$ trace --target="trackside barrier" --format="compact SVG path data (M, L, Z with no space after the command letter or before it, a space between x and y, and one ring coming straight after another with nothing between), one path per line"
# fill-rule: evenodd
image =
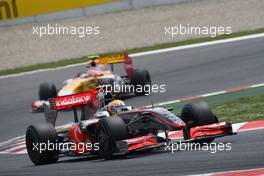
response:
M77 17L88 16L101 14L123 10L128 10L141 8L159 5L171 4L176 3L184 3L193 1L197 0L86 0L88 1L80 0L69 0L65 1L57 0L37 0L39 1L31 0L0 0L0 26L5 26L21 24L41 22L43 21Z

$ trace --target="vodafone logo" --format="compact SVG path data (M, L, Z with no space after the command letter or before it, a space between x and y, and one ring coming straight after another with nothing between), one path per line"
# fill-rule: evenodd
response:
M88 102L90 100L90 96L84 96L76 97L72 96L74 97L68 97L62 98L60 101L60 99L56 101L56 105L57 107L71 105L80 104Z

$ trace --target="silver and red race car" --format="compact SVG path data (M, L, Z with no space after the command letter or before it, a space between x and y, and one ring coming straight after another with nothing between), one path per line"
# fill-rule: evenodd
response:
M134 69L133 67L132 58L127 55L129 54L116 54L118 55L96 56L90 56L87 65L87 71L79 73L75 76L63 82L63 84L58 91L56 87L53 83L46 82L42 83L39 87L39 100L33 101L31 106L33 112L43 112L43 105L49 103L47 99L57 96L62 96L85 92L93 90L97 87L101 87L105 91L111 92L115 96L118 98L123 98L129 95L133 94L138 96L145 95L149 95L145 87L151 85L151 77L149 71L145 69ZM114 64L124 64L125 75L121 76L114 72Z
M57 97L50 99L50 106L44 106L44 112L47 122L42 124L32 125L27 128L26 135L26 144L29 157L35 165L45 164L57 162L60 157L67 156L79 156L94 155L109 159L116 155L124 155L133 152L164 147L172 141L168 134L171 132L182 131L184 136L183 142L187 142L210 143L216 138L234 134L230 123L225 122L219 123L217 118L205 102L199 102L187 104L183 107L181 115L175 115L168 109L161 107L148 107L125 109L113 116L100 116L92 115L89 120L79 120L87 115L86 110L89 108L99 112L98 108L102 103L102 99L98 99L99 92L95 90L79 94ZM73 109L74 123L62 128L55 128L55 124L58 111ZM78 114L79 109L81 109L81 118Z

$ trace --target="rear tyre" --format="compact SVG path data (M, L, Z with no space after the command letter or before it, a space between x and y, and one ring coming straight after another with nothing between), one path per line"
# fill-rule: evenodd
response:
M211 124L218 123L218 120L207 103L203 101L201 101L197 102L191 103L184 105L181 115L182 119L187 125L188 130L193 127L205 125L209 125ZM204 140L198 141L203 143L204 142L209 143L213 141L215 139L213 138L209 138Z
M148 85L150 86L151 84L151 78L149 73L148 70L144 69L142 70L138 69L134 69L132 74L131 83L134 86L135 90L135 94L138 96L148 95L150 90L150 87L148 88L144 88Z
M57 162L59 158L58 156L59 152L55 147L59 141L57 133L54 128L51 124L45 123L47 124L42 124L32 125L27 128L26 135L26 146L29 157L32 162L36 165L48 164ZM55 150L51 150L52 149L51 147L53 145L54 149ZM48 143L50 147L49 149L48 147ZM42 145L42 147L39 146ZM39 150L42 149L44 150Z
M105 117L99 120L96 130L96 136L99 143L99 154L102 158L107 159L111 159L116 147L116 142L119 141L123 140L128 138L128 134L127 127L123 120L119 117L118 116L114 117Z
M41 83L39 89L39 99L42 100L48 100L50 98L56 97L57 93L57 91L56 87L53 83L43 82L45 83Z

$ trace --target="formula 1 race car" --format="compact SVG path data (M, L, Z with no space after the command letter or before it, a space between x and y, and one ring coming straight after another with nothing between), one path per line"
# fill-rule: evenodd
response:
M44 105L44 113L48 123L28 126L26 133L26 145L29 157L35 165L45 164L57 162L60 157L67 156L80 156L95 155L110 160L113 156L122 154L123 155L133 152L158 148L162 148L171 141L168 132L182 131L184 136L183 142L197 142L210 143L216 138L234 134L230 123L225 122L219 123L217 117L213 114L206 102L199 102L187 104L183 107L181 115L175 115L165 108L152 106L152 107L135 108L131 110L125 110L116 114L115 116L93 116L88 120L82 120L78 117L77 108L82 110L81 117L86 115L84 110L86 106L97 107L101 102L98 98L98 92L94 91L84 93L53 98L49 100L50 106ZM74 111L74 123L60 128L55 128L55 124L58 111L69 109Z
M45 82L40 85L39 90L39 100L32 102L32 112L43 112L43 105L48 103L47 99L57 96L62 96L85 92L95 89L97 87L99 87L105 91L111 92L115 96L118 98L123 98L127 95L135 94L136 96L148 95L149 93L144 87L151 85L151 78L148 70L144 69L133 69L132 59L126 54L118 54L120 55L100 56L90 56L86 72L79 73L73 78L66 80L63 84L61 88L57 91L56 87L53 83ZM126 74L125 76L120 76L114 72L114 64L118 64L123 62Z

